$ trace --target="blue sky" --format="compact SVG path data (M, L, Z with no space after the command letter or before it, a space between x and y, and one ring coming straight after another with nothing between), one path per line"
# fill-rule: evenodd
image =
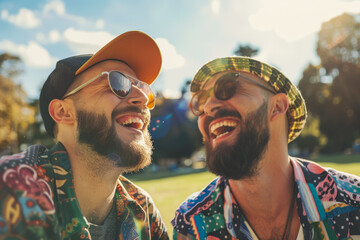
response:
M95 52L117 35L130 30L140 30L152 36L159 44L163 57L163 67L159 76L153 87L157 91L162 91L169 97L177 97L186 79L191 79L199 68L208 61L218 57L231 56L239 44L250 44L260 49L257 58L277 67L295 83L300 79L303 69L311 62L315 64L319 62L315 52L317 37L316 32L321 28L321 23L345 12L352 13L360 13L360 0L190 0L173 1L169 0L101 0L74 1L70 0L0 0L0 53L5 52L20 56L23 60L24 72L17 78L31 98L37 98L42 84L53 69L57 60L73 55Z

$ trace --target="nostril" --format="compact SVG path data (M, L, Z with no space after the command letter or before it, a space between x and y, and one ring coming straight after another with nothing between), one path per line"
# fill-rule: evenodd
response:
M217 106L212 108L211 107L211 112L213 112L218 110L222 107L218 106Z
M131 104L141 106L146 106L149 99L148 98L144 92L140 89L135 86L133 86L129 95L128 96L128 102Z
M212 107L209 109L209 113L213 113L217 111L222 107L219 106L215 106L213 107Z

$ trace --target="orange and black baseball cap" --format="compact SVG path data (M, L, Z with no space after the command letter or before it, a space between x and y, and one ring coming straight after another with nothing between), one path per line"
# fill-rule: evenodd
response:
M75 79L75 77L89 68L98 63L107 60L119 60L124 62L130 66L135 72L137 74L137 78L150 85L153 83L158 76L162 65L162 59L160 50L157 44L151 37L144 33L139 31L129 31L118 36L94 54L79 55L60 60L57 63L55 68L45 82L41 91L39 100L40 104L40 110L47 133L54 138L53 130L55 123L49 113L48 108L50 102L54 99L61 99Z

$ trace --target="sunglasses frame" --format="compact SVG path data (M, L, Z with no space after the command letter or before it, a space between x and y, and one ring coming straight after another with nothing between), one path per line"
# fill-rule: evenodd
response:
M193 102L195 98L205 91L206 97L206 99L210 96L211 92L214 92L214 96L219 100L224 101L229 99L233 97L235 93L235 90L233 94L228 97L222 99L217 97L217 95L214 90L217 85L218 81L223 81L223 77L227 75L233 74L236 76L233 80L234 82L238 82L242 81L237 79L242 78L248 81L248 82L274 94L278 94L275 91L261 84L246 76L236 72L230 72L225 74L218 79L216 81L214 85L214 86L207 90L201 90L192 97L190 102L189 107L195 116L199 116L203 114L204 112L205 111L200 112L199 110L195 110L194 106L194 102Z
M147 106L148 106L154 102L153 106L152 107L148 107L151 111L155 106L155 95L152 90L150 86L146 83L136 78L116 70L112 70L110 71L106 71L102 72L84 83L80 85L62 97L62 100L78 92L82 89L90 84L102 76L106 74L108 83L111 90L117 97L122 98L126 98L131 91L133 85L137 87L143 92L144 92L150 102L148 102ZM111 72L117 72L124 76L131 83L131 87L129 91L125 96L121 96L116 93L115 92L112 87L110 81L110 77L109 77ZM153 100L150 99L148 94L143 90L144 88L140 86L142 85L147 86L150 92L153 96Z

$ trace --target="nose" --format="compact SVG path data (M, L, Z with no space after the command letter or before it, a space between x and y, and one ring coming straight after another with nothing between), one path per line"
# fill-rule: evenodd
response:
M223 106L223 101L216 98L212 92L204 104L204 113L209 116L214 117L214 116L219 109Z
M139 87L132 85L132 88L127 98L128 103L132 105L135 105L141 108L146 108L148 103L149 99L147 96Z

